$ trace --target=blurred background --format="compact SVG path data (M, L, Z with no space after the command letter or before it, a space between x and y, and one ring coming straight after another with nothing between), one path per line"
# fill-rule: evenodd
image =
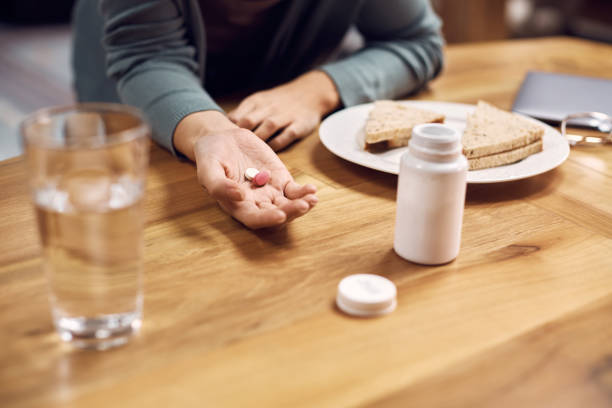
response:
M46 2L35 0L3 0L0 9L0 160L21 154L17 134L18 124L27 113L46 106L71 103L73 99L69 64L70 52L70 14L74 0L57 0ZM612 43L612 0L431 0L434 7L444 22L443 32L449 44L531 37L565 35Z
M606 42L612 42L612 1L608 0L432 0L434 7L443 20L445 25L443 30L448 43L500 40L504 39L563 35L576 36Z

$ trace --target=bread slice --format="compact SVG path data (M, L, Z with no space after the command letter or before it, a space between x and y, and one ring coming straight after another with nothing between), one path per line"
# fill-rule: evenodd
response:
M501 110L483 101L479 101L475 112L468 116L466 127L462 140L464 155L469 159L505 152L532 144L541 139L544 132L544 128L519 115Z
M512 163L523 159L535 153L542 151L543 143L541 139L527 145L504 152L468 159L469 170L475 170L489 168Z
M445 116L439 113L417 108L388 100L383 100L374 102L374 107L370 113L365 126L365 148L394 148L407 145L410 138L413 127L419 124L426 123L443 123Z

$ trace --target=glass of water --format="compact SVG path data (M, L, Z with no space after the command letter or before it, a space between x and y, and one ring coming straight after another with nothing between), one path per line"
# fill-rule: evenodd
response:
M82 348L103 349L124 344L141 326L142 302L143 204L148 156L150 130L139 111L123 105L95 103L40 110L28 117L20 124L29 172L29 179L43 251L43 265L48 283L51 307L54 324L62 339Z

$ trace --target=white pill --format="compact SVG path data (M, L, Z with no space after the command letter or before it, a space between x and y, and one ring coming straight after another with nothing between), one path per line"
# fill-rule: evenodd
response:
M253 180L257 175L259 172L259 170L255 168L247 168L245 172L245 178L249 181Z
M391 312L396 309L397 301L397 291L394 283L388 279L378 275L368 274L355 274L344 278L339 284L336 302L339 309L350 315L366 317L383 315Z

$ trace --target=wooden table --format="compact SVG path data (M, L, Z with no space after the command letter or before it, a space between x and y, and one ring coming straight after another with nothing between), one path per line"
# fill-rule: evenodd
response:
M33 215L26 191L22 158L0 162L0 406L5 407L300 407L389 406L600 407L612 405L612 146L574 148L567 163L545 174L518 182L472 186L468 188L461 253L455 262L439 267L418 266L400 259L392 250L396 177L350 164L329 153L314 135L280 155L299 182L318 185L320 202L312 212L280 232L250 232L224 214L197 184L192 164L179 162L159 148L153 148L146 204L145 319L141 334L127 346L107 352L78 351L62 343L52 328ZM481 98L508 109L528 68L612 78L612 47L574 39L554 38L448 47L445 73L419 99L473 103ZM399 306L395 312L381 319L347 318L333 307L336 288L341 277L357 272L383 274L398 285Z

